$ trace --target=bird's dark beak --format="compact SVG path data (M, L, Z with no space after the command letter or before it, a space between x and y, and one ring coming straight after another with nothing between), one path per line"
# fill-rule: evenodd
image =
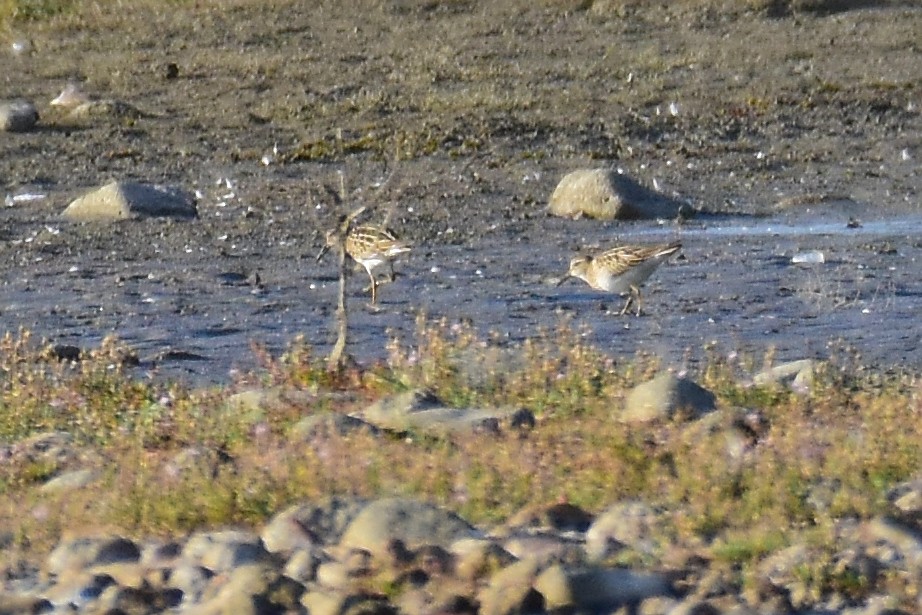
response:
M555 287L559 287L560 286L567 281L572 277L568 272L558 279L558 280L555 285Z
M326 254L330 247L329 245L325 245L320 252L316 258L316 261L319 262L325 254Z

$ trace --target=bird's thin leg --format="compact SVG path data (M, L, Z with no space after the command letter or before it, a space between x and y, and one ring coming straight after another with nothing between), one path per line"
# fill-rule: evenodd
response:
M394 270L392 261L387 263L389 269L386 274L381 276L380 278L376 278L378 285L395 282L397 275Z
M373 268L370 268L362 263L361 265L366 271L370 278L372 283L362 288L363 292L373 292L373 288L375 283L375 280ZM358 269L358 264L355 268Z
M636 300L635 298L637 309L636 314L638 317L641 316L642 308L642 299L641 292L639 287L631 287L632 293L636 293Z
M632 292L628 297L622 309L619 313L619 316L626 314L629 308L634 301L634 297Z
M367 291L370 290L372 295L371 300L371 305L376 305L377 289L377 283L373 273L371 269L366 268L366 272L368 273L371 283L370 286L363 290Z

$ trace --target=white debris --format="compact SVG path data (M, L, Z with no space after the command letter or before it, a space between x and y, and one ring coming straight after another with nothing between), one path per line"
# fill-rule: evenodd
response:
M268 166L272 164L277 160L279 151L277 143L273 145L271 153L267 153L262 156L261 161L263 165Z
M823 252L818 250L803 252L795 254L792 258L792 263L810 264L825 263L825 257Z
M14 203L23 202L29 202L33 201L42 200L46 198L46 194L32 193L25 193L12 196L12 200Z
M10 48L13 55L18 56L26 55L32 52L32 42L28 39L22 38L18 38L11 43Z
M6 194L4 201L6 206L11 207L19 203L23 203L45 199L47 195L36 193L23 193L14 195Z

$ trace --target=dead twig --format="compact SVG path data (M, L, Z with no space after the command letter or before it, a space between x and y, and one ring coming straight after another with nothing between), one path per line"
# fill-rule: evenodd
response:
M336 227L327 232L325 245L316 258L319 262L330 248L336 248L338 256L339 282L339 290L337 312L337 339L327 361L329 369L338 371L344 368L350 361L346 351L348 336L348 314L346 298L347 255L345 248L345 241L356 218L364 212L365 207L363 206L344 216Z

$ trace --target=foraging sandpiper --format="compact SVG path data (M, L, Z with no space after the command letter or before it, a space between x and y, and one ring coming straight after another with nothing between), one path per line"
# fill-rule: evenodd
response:
M592 288L622 295L630 294L619 315L625 315L632 303L636 303L636 314L640 317L642 304L640 286L663 262L678 252L682 243L674 242L669 244L647 245L626 245L613 248L595 255L577 256L571 260L567 275L558 282L558 286L571 277L581 278Z

